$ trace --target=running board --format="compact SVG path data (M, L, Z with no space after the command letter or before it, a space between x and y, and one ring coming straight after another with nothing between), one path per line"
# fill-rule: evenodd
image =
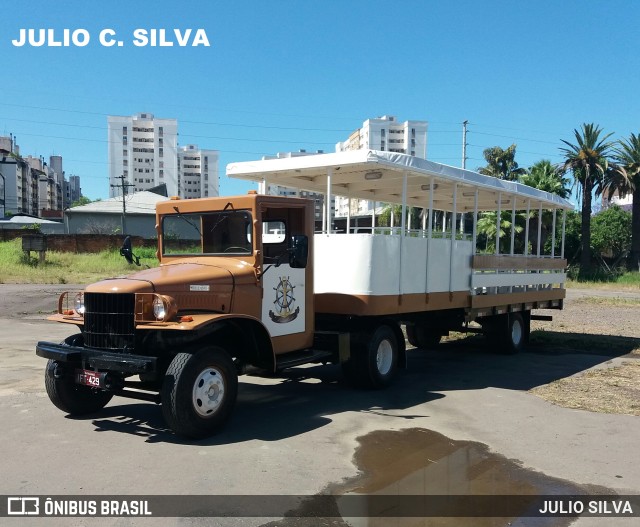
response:
M122 390L118 391L112 392L116 396L133 399L156 403L156 404L160 404L161 400L161 396L157 393L153 393L131 390Z
M304 351L287 354L281 357L276 357L276 370L282 370L288 368L310 363L330 362L334 359L334 354L328 351L312 350L306 350Z

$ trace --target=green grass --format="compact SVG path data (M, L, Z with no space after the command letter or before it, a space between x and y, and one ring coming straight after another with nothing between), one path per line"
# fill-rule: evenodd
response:
M573 300L574 303L581 303L601 305L610 306L640 306L640 299L635 298L613 297L584 297Z
M612 289L636 291L640 289L640 272L625 272L618 275L610 275L604 276L591 280L582 280L568 279L566 283L566 287L583 289L587 288L602 289Z
M82 284L89 283L102 279L130 274L147 266L155 268L158 264L154 248L136 248L133 253L140 257L141 267L127 264L126 260L120 255L118 250L102 251L98 253L83 253L79 254L53 251L47 251L44 264L39 264L37 254L32 252L30 260L26 258L21 247L21 240L17 239L9 242L0 242L0 283Z

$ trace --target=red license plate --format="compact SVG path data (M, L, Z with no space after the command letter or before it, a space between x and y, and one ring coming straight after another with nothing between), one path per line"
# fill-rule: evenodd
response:
M75 383L93 387L100 387L100 374L96 372L88 370L76 369L75 372Z

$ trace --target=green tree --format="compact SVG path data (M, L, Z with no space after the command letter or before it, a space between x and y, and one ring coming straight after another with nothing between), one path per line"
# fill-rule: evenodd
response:
M484 243L486 251L490 253L495 252L495 242L497 227L497 211L488 211L481 214L478 220L477 227L477 231L479 235L479 244ZM500 218L500 254L510 254L512 216L511 212L502 210ZM517 234L521 233L524 229L525 215L517 213L515 230ZM522 252L524 244L516 237L514 245L514 249L516 253Z
M394 220L394 227L398 227L401 225L402 211L402 206L399 204L386 204L381 213L378 217L379 225L388 227L391 226L391 215L393 212ZM424 209L413 207L407 207L408 214L411 218L411 223L412 229L420 228L422 214ZM407 228L408 226L408 216L407 218Z
M631 245L629 255L627 261L629 270L640 271L640 136L632 133L629 139L619 141L618 145L615 149L615 160L625 173L625 177L620 177L615 184L615 189L622 198L631 192L632 195L632 206Z
M93 202L92 201L92 200L82 195L79 199L72 202L71 207L75 207L85 205Z
M576 144L561 140L567 146L560 149L565 159L561 169L564 173L571 171L574 179L582 198L580 274L583 278L588 275L591 265L591 226L592 196L594 191L602 193L605 175L610 168L609 158L612 153L613 143L606 140L613 134L602 135L602 131L597 125L584 123L581 131L574 129Z
M565 177L561 171L548 160L541 160L530 167L528 172L520 177L520 182L537 189L545 191L559 196L565 199L569 197L571 192L569 179Z
M479 173L505 180L516 181L521 176L526 173L526 169L519 167L515 159L516 145L514 143L505 150L498 146L488 148L483 151L483 155L487 163L487 166L478 168Z
M595 251L602 255L616 259L631 247L631 213L626 211L615 205L595 215L592 219L592 245Z
M520 182L537 189L557 195L565 199L569 197L571 192L569 178L564 177L562 172L548 160L541 160L530 167L528 172L520 177ZM541 245L546 252L550 253L551 246L546 242L551 237L553 226L553 216L551 211L544 210L542 215L541 234ZM533 228L530 232L530 241L532 247L537 247L537 228ZM537 223L538 212L533 210L530 214L530 223L535 226Z

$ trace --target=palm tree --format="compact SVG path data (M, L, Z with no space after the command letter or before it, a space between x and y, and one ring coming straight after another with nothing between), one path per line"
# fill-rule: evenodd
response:
M485 236L485 250L489 253L495 253L495 243L497 228L497 211L489 211L481 214L477 223L477 232ZM510 235L512 222L511 219L511 213L507 211L502 211L500 218L500 254L508 254L510 246ZM525 229L518 223L524 223L524 216L519 214L516 218L516 225L515 229L516 233L520 233Z
M534 188L555 194L565 199L569 197L571 192L569 179L564 176L561 171L548 160L541 160L529 168L528 172L520 177L520 182Z
M557 166L553 165L549 160L541 160L530 167L527 173L520 177L520 182L534 188L554 194L566 199L570 196L571 192L569 179L564 176ZM552 215L550 211L543 211L541 235L541 245L543 248L552 231L553 225ZM537 229L534 229L530 234L530 241L533 247L537 247ZM537 221L538 211L531 211L530 216L531 220Z
M622 198L631 192L632 196L632 236L631 249L628 258L628 268L631 270L640 271L640 135L636 135L632 133L628 140L622 140L618 142L618 147L614 148L615 153L614 158L616 162L623 169L617 173L624 172L625 177L618 177L615 183L610 187L610 196L615 189Z
M582 198L582 206L580 274L583 278L587 275L591 265L591 229L592 195L595 189L597 194L602 192L604 186L605 174L611 169L609 159L612 153L613 142L606 142L612 133L601 137L602 131L597 125L584 123L581 131L574 129L576 144L561 140L567 146L560 149L565 159L561 169L564 172L571 171L574 179Z
M515 181L522 175L526 173L526 169L520 168L515 160L515 155L516 145L514 143L505 150L498 146L488 148L483 151L483 155L487 163L487 167L482 167L477 170L481 174L491 176L504 180Z
M391 217L393 214L394 220L394 227L400 227L402 219L402 206L399 204L386 204L380 215L378 216L379 220L379 225L387 227L391 225ZM410 215L412 228L419 228L421 219L424 211L425 210L410 206L406 208L408 213L406 220L408 225Z

